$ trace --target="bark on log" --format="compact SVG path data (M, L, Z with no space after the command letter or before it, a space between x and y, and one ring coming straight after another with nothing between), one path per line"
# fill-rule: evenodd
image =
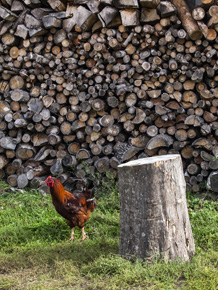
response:
M199 28L197 24L194 19L193 19L190 11L188 6L184 0L171 0L171 1L175 6L177 9L178 13L180 17L184 27L188 33L191 39L194 40L200 39L202 37L202 33Z
M120 237L119 254L127 258L136 257L142 259L153 259L157 256L163 257L167 260L173 260L180 258L187 262L195 252L195 247L188 214L186 199L185 183L182 166L181 157L178 155L168 155L166 156L152 157L126 163L118 166L119 185L120 195Z

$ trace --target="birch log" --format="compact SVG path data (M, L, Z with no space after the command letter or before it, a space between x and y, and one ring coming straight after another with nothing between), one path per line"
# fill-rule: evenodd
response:
M119 251L121 256L128 257L136 257L142 259L151 259L160 256L167 260L175 260L178 258L188 262L195 251L195 246L189 219L186 200L186 189L181 158L179 154L174 155L166 155L141 159L129 162L118 166L118 170L120 197L120 240Z

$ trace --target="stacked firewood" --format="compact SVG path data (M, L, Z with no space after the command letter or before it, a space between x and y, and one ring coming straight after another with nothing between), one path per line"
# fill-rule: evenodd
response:
M213 0L201 0L202 5L195 8L191 13L183 0L162 1L156 0L93 0L89 1L83 0L66 1L54 0L1 0L0 9L0 178L6 178L9 184L23 188L29 184L36 186L48 175L59 176L63 182L71 183L78 179L85 179L88 174L111 172L116 178L118 164L134 159L157 155L179 153L182 157L186 181L189 189L198 191L201 184L205 182L210 174L218 169L218 146L217 142L218 130L218 72L218 3Z

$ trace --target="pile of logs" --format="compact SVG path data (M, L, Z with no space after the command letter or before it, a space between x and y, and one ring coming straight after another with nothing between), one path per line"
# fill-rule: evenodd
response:
M73 182L75 178L80 179L97 170L99 173L111 172L116 178L118 165L123 162L148 156L177 153L181 154L188 188L197 191L211 173L218 169L218 141L218 122L217 118L218 106L218 3L213 0L201 0L202 5L195 8L191 13L183 0L160 1L156 0L70 0L2 0L0 7L0 171L0 178L6 178L9 184L22 188L30 184L36 187L48 174L59 176L63 182ZM70 177L74 168L74 178Z

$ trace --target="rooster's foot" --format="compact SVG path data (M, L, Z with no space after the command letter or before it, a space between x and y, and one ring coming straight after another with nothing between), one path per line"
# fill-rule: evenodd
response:
M73 227L72 230L71 234L71 238L68 240L73 241L74 241L74 233L75 227Z
M86 235L84 235L81 240L82 241L83 241L87 238L89 237Z

